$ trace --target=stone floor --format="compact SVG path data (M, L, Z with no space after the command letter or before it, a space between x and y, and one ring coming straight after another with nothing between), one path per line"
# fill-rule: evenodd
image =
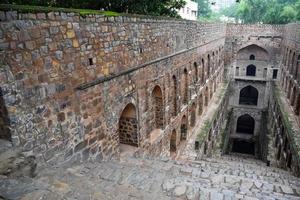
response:
M264 163L250 158L243 158L231 155L232 156L224 156L220 159L216 159L212 158L201 161L184 161L139 159L128 156L124 156L122 160L98 163L86 163L78 165L54 167L44 169L39 171L38 176L34 178L11 179L4 177L0 177L0 194L7 199L38 200L64 200L78 199L81 200L102 200L143 199L147 200L190 199L216 200L239 199L300 199L300 179L293 176L287 172L276 168L266 167Z

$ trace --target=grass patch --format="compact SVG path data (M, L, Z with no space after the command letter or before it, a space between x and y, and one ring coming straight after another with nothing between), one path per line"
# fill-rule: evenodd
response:
M212 124L213 123L208 120L207 119L204 123L204 124L197 135L196 141L198 141L200 146L201 146L208 134Z
M0 4L0 10L5 11L16 11L20 13L43 13L56 12L73 13L77 13L81 15L79 16L94 15L101 15L113 17L120 16L120 14L116 12L108 11L104 11L88 9L78 9L68 8L48 7L39 6L23 5L1 4Z

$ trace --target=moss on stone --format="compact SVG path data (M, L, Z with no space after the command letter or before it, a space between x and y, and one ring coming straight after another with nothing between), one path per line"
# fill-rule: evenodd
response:
M86 9L76 9L68 8L48 7L38 6L24 5L20 5L4 4L0 4L0 10L5 11L16 11L20 13L41 13L56 12L73 13L77 13L81 15L81 16L92 15L101 15L113 17L121 15L119 13L110 11L105 11Z
M285 111L284 105L281 99L281 92L278 87L274 84L273 87L274 87L273 91L273 95L275 99L276 102L278 103L280 111L282 114L283 122L285 125L288 137L291 142L290 142L292 149L293 152L294 150L294 156L295 154L298 160L299 162L300 160L300 155L299 157L300 152L300 148L299 144L295 141L296 135L295 131L294 131L292 122L290 121L290 117L288 112Z
M212 124L209 120L206 120L204 123L204 124L200 130L197 136L196 140L199 142L199 143L201 147L202 143L205 141L205 137L206 138L211 127L211 123Z

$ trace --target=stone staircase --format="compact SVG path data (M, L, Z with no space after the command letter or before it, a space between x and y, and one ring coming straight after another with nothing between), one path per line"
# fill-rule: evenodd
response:
M228 155L219 158L209 158L199 161L183 161L151 159L142 159L126 156L117 161L86 163L78 165L70 165L43 169L36 178L12 179L4 177L0 178L0 194L7 199L19 199L26 200L45 199L49 200L68 199L76 199L85 200L99 199L103 200L110 199L151 199L155 200L160 199L189 199L194 200L199 199L208 200L247 199L300 199L300 179L283 170L266 166L263 162L250 158L242 158L238 156Z

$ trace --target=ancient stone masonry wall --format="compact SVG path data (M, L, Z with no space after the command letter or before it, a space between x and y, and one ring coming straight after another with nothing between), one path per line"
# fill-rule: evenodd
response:
M271 96L270 101L270 105L268 111L268 127L269 133L268 137L270 142L268 147L269 151L268 157L267 157L271 164L271 165L282 168L292 171L295 175L300 176L300 146L299 129L297 125L297 121L295 119L292 115L291 110L287 104L284 97L277 86L273 86L274 91Z
M0 12L0 43L1 71L0 75L2 95L8 114L13 144L22 146L24 150L33 152L38 159L54 163L60 159L65 160L71 158L75 160L96 159L107 159L119 153L119 121L122 111L128 103L132 103L136 108L138 140L138 146L146 152L157 154L169 153L170 135L173 128L180 134L180 121L183 115L190 117L189 108L193 102L198 102L197 97L205 89L212 93L212 89L222 80L223 72L223 47L225 39L225 24L204 24L190 21L127 17L108 17L97 15L88 16L84 18L74 13L61 13L57 12L30 14L13 12ZM149 122L153 108L151 98L152 91L155 86L159 86L162 92L164 116L163 121L165 128L153 143L150 142L151 131L156 127ZM182 98L180 90L183 83L181 77L184 72L188 72L187 83L188 102L186 108L182 104ZM175 116L171 117L172 108L171 103L176 101L177 111ZM161 150L156 151L156 144L161 144ZM172 87L173 77L176 81L176 88Z
M228 90L228 84L222 88L219 95L218 105L214 112L214 115L209 118L204 124L198 132L197 138L195 142L195 148L197 151L197 159L200 159L206 156L210 157L211 156L218 156L222 153L226 135L226 128L228 112L229 112L228 107L228 102L230 94L230 90Z
M281 87L284 92L285 93L289 103L293 107L293 111L297 118L298 122L300 122L299 116L300 110L300 91L299 87L300 77L300 38L299 34L300 24L298 21L298 23L290 24L286 25L284 33L284 38L281 50L282 56L282 61L280 65L281 71L281 75L280 79Z

